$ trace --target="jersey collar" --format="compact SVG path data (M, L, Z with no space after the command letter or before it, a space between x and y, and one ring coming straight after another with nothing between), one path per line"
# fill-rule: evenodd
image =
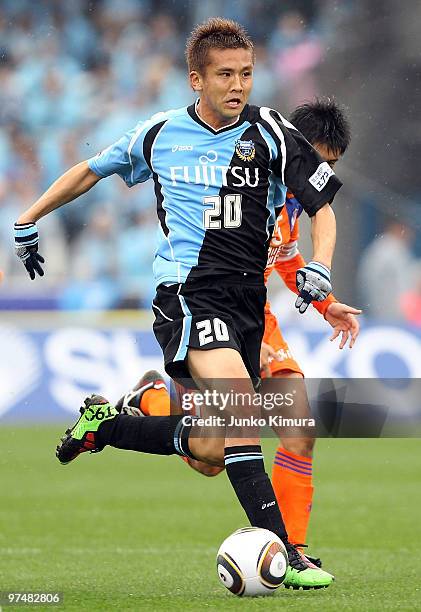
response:
M223 133L239 126L245 121L248 114L249 106L250 105L246 104L242 112L235 122L229 125L216 129L211 126L202 120L197 111L197 107L199 100L198 98L193 105L187 107L188 113L193 120L214 135L218 134Z

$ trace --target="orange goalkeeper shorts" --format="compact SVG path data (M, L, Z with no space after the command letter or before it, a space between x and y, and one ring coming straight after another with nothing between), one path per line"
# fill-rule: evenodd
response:
M293 372L301 374L304 378L304 375L300 367L293 357L287 343L283 337L276 318L272 312L265 312L265 330L263 340L266 344L269 344L281 359L271 361L270 368L272 375L284 372ZM266 376L262 373L263 378Z

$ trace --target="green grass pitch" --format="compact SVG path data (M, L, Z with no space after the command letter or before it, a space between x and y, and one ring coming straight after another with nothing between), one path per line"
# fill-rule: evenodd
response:
M252 599L235 598L219 584L215 569L215 552L225 536L247 523L224 475L209 480L195 473L176 457L162 458L108 449L97 455L84 455L71 465L60 466L54 456L54 448L62 427L4 427L0 428L1 503L0 508L0 590L62 591L64 595L64 610L208 611L252 610L360 611L421 609L421 558L420 553L421 459L420 440L320 440L317 447L315 501L310 532L311 551L322 557L325 567L336 574L337 581L328 590L301 592L281 588L271 597ZM265 448L268 470L275 445L273 441L266 441Z

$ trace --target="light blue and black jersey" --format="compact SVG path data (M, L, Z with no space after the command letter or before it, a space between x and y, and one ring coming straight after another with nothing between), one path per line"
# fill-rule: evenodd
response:
M332 200L341 183L330 168L298 131L277 112L265 107L246 106L235 124L216 130L203 122L193 106L156 114L150 119L140 123L117 142L89 160L89 168L102 178L116 173L131 187L150 178L154 180L159 222L158 241L154 264L156 284L232 274L262 275L266 264L270 225L274 222L274 203L284 203L286 187L294 193L310 217L326 203Z

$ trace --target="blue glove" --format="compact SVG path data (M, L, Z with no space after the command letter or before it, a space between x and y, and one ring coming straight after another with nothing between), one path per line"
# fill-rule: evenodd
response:
M330 278L330 269L318 262L312 261L305 266L296 271L296 284L299 294L294 305L298 309L300 313L304 313L311 301L323 301L331 293L332 289Z
M39 237L37 228L35 223L27 223L21 224L15 223L14 228L15 250L17 255L22 261L31 279L34 280L37 272L42 277L44 273L40 263L44 263L44 258L38 254L38 249Z

